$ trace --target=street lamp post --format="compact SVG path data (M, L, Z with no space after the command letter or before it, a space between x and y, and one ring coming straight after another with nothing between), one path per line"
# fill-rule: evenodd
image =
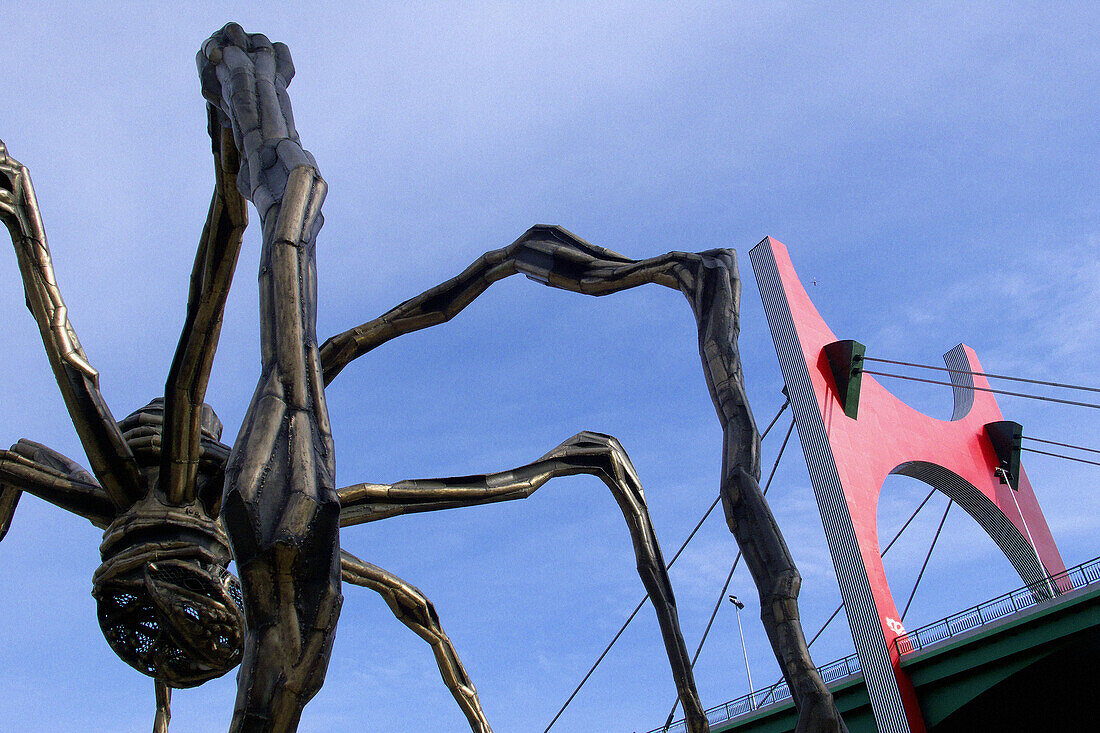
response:
M756 707L753 695L754 690L747 655L747 650L744 639L743 630L740 618L740 610L744 609L744 604L734 595L729 595L729 601L735 605L740 637L742 647L749 687L749 704L751 710L755 710Z

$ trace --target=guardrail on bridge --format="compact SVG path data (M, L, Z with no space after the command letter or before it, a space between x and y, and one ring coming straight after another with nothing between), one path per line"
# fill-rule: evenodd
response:
M894 639L899 653L903 655L919 650L977 627L1036 605L1046 599L1048 584L1053 583L1061 594L1087 586L1100 580L1100 557L1010 592L991 600L905 634Z
M1062 594L1100 582L1100 558L1096 558L1055 575L1040 580L900 636L894 642L901 655L908 654L980 626L1034 606L1046 599L1048 584L1053 583ZM785 700L791 697L787 682L783 680L770 686L706 710L705 714L711 725L727 722L762 708ZM854 654L819 667L818 671L827 684L851 675L862 673L857 656ZM686 733L685 720L680 720L667 727L661 726L647 733Z

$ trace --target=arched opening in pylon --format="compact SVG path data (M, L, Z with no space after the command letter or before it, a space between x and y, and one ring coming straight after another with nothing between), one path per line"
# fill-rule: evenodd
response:
M1043 596L1042 574L1034 549L1002 511L973 485L947 469L925 462L906 462L895 468L883 483L877 507L878 550L885 553L883 563L889 588L905 627L909 631L975 605L1027 583L1036 583L1036 592Z

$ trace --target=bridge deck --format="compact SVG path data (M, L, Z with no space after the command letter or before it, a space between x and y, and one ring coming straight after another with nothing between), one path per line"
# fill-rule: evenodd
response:
M1041 601L1025 587L924 627L897 639L903 655L902 665L914 683L928 730L940 733L998 729L1011 730L1037 729L1067 730L1090 729L1095 722L1095 693L1100 677L1095 661L1100 653L1100 558L1068 570L1052 579L1063 592L1054 599ZM707 710L714 733L783 733L794 729L796 712L784 682ZM874 733L876 729L858 660L853 655L820 668L851 733ZM676 733L685 730L681 720L667 730ZM662 733L663 727L649 733Z

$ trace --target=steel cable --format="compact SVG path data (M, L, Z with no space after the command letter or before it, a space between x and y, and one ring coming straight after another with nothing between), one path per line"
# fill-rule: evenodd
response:
M953 373L968 374L998 379L1070 389L1100 393L1100 388L1075 385L996 374L929 365L864 356L863 361L871 361Z
M1050 452L1024 447L1021 450L1044 455L1092 465L1100 466L1100 462Z
M1023 435L1022 439L1046 444L1094 453L1100 454L1100 449L1091 448L1080 446L1054 441Z
M911 376L888 373L859 369L863 373L878 376L890 377L925 383L956 387L962 389L995 393L1005 395L1039 400L1069 405L1100 409L1100 404L1082 402L1029 394L976 386L964 386L942 381L925 379Z
M691 667L694 667L713 624L719 609L728 589L737 566L743 553L739 550L708 622L691 662ZM766 497L777 468L786 448L795 426L795 422L793 418L776 458L762 493ZM666 731L671 724L680 701L677 697L669 714L664 727Z
M637 605L571 694L545 729L543 733L548 733L554 724L560 717L618 640L649 598L648 592ZM717 505L722 497L720 493L700 519L666 566L666 570L671 568ZM761 436L761 441L765 438L782 414L790 405L790 400L788 396L783 404Z
M936 489L934 487L926 496L898 531L886 547L880 554L880 557L884 557L923 508L935 493ZM811 647L831 623L837 616L844 606L843 602L837 606L835 610L807 644L807 648ZM780 680L772 685L768 694L761 702L758 707L764 705L771 698L774 693L776 688L782 680Z

